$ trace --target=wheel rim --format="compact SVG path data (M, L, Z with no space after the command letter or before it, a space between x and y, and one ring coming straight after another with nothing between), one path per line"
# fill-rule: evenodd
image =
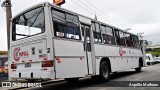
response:
M108 76L108 70L106 65L103 65L102 68L102 73L103 77L107 78Z

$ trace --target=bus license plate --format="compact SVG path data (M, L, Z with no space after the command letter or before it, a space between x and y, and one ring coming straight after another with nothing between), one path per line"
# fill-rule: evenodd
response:
M26 63L25 66L25 68L27 68L31 67L31 63Z

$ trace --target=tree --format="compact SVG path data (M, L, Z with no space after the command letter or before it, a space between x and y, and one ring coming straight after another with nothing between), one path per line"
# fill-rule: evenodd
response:
M0 55L7 55L8 53L8 51L0 51Z

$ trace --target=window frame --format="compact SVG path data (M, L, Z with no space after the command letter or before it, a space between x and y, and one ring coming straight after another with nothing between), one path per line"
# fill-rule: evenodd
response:
M105 24L101 24L101 28L102 40L103 40L102 43L105 44L112 45L116 45L115 39L114 30L112 27L104 25ZM108 43L105 43L104 40L104 35L107 36L108 42ZM111 36L109 32L108 34L109 29L110 29L112 33L112 34ZM102 30L106 30L104 31L102 33ZM111 42L110 44L109 42L110 40ZM113 38L114 40L115 41L112 40ZM108 29L106 28L110 28ZM102 29L102 27L103 27L103 28ZM111 37L112 37L112 38L111 39Z
M51 7L51 13L52 21L53 29L54 29L54 24L55 22L59 24L63 24L65 29L63 30L65 30L64 33L64 37L60 37L56 35L56 31L54 30L53 31L55 39L56 38L62 38L68 40L72 40L81 41L82 39L80 27L80 23L78 15L68 12L65 11L54 7ZM60 12L64 13L65 17L65 22L60 22L56 20L54 20L53 13L52 12L55 11L55 10L59 12ZM74 31L73 37L74 35L74 38L68 38L67 35L67 28L70 27L74 28L73 32ZM67 17L66 16L68 15L72 15L76 17L78 22L77 21L75 25L75 21L73 22L69 22L67 21ZM77 33L76 35L77 32L76 31L77 29L79 33L78 37L79 35L79 39L76 39Z
M102 40L101 28L101 24L97 22L91 22L92 31L93 33L93 37L94 43L100 43L99 44L104 42ZM100 36L100 41L100 42L99 41L95 41L95 39L98 39L99 40L98 38L95 38L94 32L95 33L96 33L96 37L98 37L98 33L97 35L98 32ZM99 27L99 30L95 29L97 28L96 25L97 23ZM93 26L94 24L94 28L93 30Z
M138 36L136 35L134 35L132 34L133 47L133 48L138 49L140 49L140 41ZM138 41L138 45L136 47L135 44L134 38L136 37Z
M124 34L125 32L121 30L117 29L114 29L115 33L116 42L117 46L126 47L126 42L125 35ZM123 33L123 37L124 43L125 45L122 45L123 43L121 43L121 40L122 39L120 35L120 31L121 32ZM119 39L120 41L119 40L120 43L117 42L117 39ZM118 38L117 35L117 31L118 33Z
M133 36L132 38L133 35L127 32L124 32L124 33L126 40L126 46L129 48L133 48L134 47L133 42ZM130 46L127 44L129 40L130 42L131 40L131 46ZM127 33L130 37L130 40L127 39Z
M44 6L38 6L30 9L31 9L27 10L16 16L16 17L13 18L13 20L12 20L12 27L11 28L12 28L12 32L11 33L12 33L12 41L18 41L18 40L21 40L26 38L33 37L33 36L36 36L42 34L46 32L46 22L45 21L46 19L45 19L45 9L44 9ZM29 36L26 35L27 36L19 39L16 39L16 36L17 34L16 34L16 24L15 23L16 21L13 21L16 20L19 17L20 18L20 16L24 15L25 14L29 12L39 8L43 9L43 16L44 16L44 30L43 31L41 31L41 33L38 33L33 35L29 35ZM14 22L14 25L13 25ZM15 29L15 30L14 29ZM14 31L13 30L14 30ZM14 38L13 38L14 37Z
M111 43L109 43L109 45L116 45L116 41L115 41L115 32L114 32L114 28L111 27L109 26L104 27L106 28L106 34L107 34L107 36L111 36L112 38L109 38L109 41L111 41ZM109 29L111 29L112 35L110 35L110 33L108 33ZM112 39L114 39L114 42L113 41ZM107 29L108 27L109 29ZM113 43L112 42L113 42ZM114 44L113 44L114 43Z

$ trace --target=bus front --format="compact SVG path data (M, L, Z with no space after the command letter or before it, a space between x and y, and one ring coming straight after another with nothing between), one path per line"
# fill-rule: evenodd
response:
M52 79L55 77L54 72L54 68L53 59L52 54L53 56L52 45L52 39L51 35L49 35L51 32L50 27L48 22L49 18L49 16L45 13L49 13L48 7L43 3L44 4L37 5L31 8L24 11L16 16L12 19L11 34L10 56L9 65L9 78L10 80L15 79L25 79L29 80L42 79Z

